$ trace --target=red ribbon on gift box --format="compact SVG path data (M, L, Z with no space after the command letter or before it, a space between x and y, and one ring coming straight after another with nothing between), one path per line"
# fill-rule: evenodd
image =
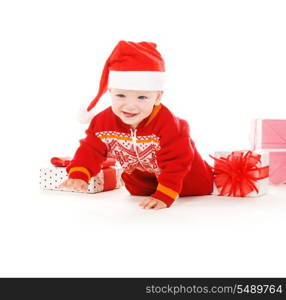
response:
M52 158L51 158L50 162L56 167L67 167L70 162L71 162L71 158L69 157L54 157Z
M227 196L245 197L246 196L253 191L259 192L255 183L259 180L269 177L269 166L261 167L256 166L261 162L261 154L255 154L251 151L246 152L234 151L226 157L222 157L218 158L211 156L209 156L215 160L214 169L213 167L214 175L214 181L217 187L220 191L219 195L222 196L226 195Z
M104 184L103 191L105 191L112 190L116 188L117 179L116 178L116 169L108 167L102 169L104 178Z

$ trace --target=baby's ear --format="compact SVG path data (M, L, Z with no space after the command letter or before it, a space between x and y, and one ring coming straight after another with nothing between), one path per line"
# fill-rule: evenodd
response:
M155 105L159 105L163 94L163 91L159 91L157 95L157 97L155 101Z

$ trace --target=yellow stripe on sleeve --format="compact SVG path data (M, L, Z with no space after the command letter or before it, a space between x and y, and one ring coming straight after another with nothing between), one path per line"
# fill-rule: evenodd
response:
M82 167L74 167L70 169L69 174L70 174L77 171L81 172L87 175L88 176L88 180L89 180L91 176L90 173L86 168Z
M163 185L159 184L158 185L157 190L165 194L173 199L176 199L178 197L178 193L171 189Z

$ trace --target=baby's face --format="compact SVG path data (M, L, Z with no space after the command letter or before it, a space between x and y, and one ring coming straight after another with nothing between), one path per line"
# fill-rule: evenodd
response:
M126 124L130 125L131 127L136 128L139 123L150 115L153 109L154 105L159 105L163 91L148 91L128 90L109 88L112 100L112 109L113 113L117 116Z

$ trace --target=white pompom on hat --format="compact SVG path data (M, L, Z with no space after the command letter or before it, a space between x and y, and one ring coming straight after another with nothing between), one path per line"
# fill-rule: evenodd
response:
M80 107L78 111L77 110L76 118L80 123L85 124L90 122L94 116L94 115L91 111L87 111L85 107L81 106L83 107Z
M160 91L164 90L165 78L165 66L164 61L161 55L156 49L157 45L155 43L142 41L138 43L120 40L107 60L104 66L97 95L89 105L87 109L81 109L77 115L77 119L82 123L89 123L94 116L91 112L99 100L102 95L106 92L108 88L113 88L131 90L149 90Z

